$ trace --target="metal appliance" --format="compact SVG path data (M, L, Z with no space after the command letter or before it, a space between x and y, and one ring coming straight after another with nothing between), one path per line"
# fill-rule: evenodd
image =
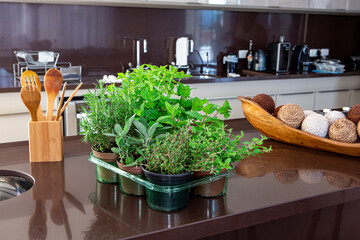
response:
M258 71L266 71L266 54L264 50L260 49L259 49L255 52L253 62L253 70Z
M223 57L223 64L225 65L226 69L226 76L229 77L238 77L241 75L237 74L238 56L237 58L236 54L230 54Z
M291 57L290 70L290 71L297 72L301 71L306 72L308 72L310 69L310 54L309 56L310 51L309 47L306 45L295 45L292 49Z
M80 127L80 123L82 119L86 117L85 113L83 113L83 111L82 107L85 106L85 103L82 96L75 96L65 109L63 117L64 125L64 136L72 136L76 135L81 131ZM68 100L65 96L64 101Z
M289 64L290 56L291 44L287 42L284 42L285 38L284 36L280 36L279 41L280 42L273 42L268 45L269 66L269 70L273 72L280 73L288 72L289 70Z
M176 60L175 65L177 67L181 70L183 70L188 73L190 72L190 67L188 63L188 58L189 54L193 52L194 44L193 40L187 37L181 37L176 40L175 52L175 56Z
M352 56L347 59L346 58L345 64L347 72L348 71L360 71L360 56Z

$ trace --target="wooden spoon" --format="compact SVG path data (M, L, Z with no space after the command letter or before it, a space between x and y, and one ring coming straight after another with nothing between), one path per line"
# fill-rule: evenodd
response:
M46 222L47 218L45 206L45 200L36 200L36 205L35 210L29 221L29 229L28 236L29 234L29 239L46 239L47 233L47 227Z
M50 216L54 224L58 225L62 225L64 222L62 215L62 211L61 206L60 199L53 199L52 202L52 206L50 212Z
M63 79L62 75L60 71L54 68L50 68L46 73L44 79L44 84L45 90L47 94L47 101L48 99L47 106L47 113L46 120L48 121L52 121L53 117L53 108L55 100L60 90L62 85Z
M26 85L22 87L20 95L21 95L21 98L25 105L28 109L30 113L32 122L33 121L37 121L38 120L37 115L37 110L40 103L41 97L39 90L34 86L32 85L26 84Z
M39 91L41 94L41 83L39 78L37 74L34 72L30 70L26 70L28 71L23 72L21 76L20 83L21 81L21 86L25 86L27 84L31 84L35 86ZM41 108L40 103L39 106L37 110L37 117L39 121L44 120L44 117Z

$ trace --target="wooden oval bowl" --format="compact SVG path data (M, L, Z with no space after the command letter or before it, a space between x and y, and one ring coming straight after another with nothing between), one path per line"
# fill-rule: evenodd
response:
M284 123L267 112L262 108L257 103L253 102L251 98L239 96L238 99L242 102L242 106L244 114L247 120L260 132L266 136L272 139L283 142L300 146L324 151L328 151L351 156L360 156L360 143L346 143L340 142L326 138L324 138L296 129L289 126Z

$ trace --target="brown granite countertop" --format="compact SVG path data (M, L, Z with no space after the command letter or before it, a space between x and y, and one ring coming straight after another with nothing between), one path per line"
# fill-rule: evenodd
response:
M313 73L303 74L297 73L275 74L268 74L258 73L251 71L246 72L240 77L231 77L211 76L207 78L203 78L196 76L190 78L186 78L181 81L184 83L190 84L207 83L220 83L225 82L248 81L271 80L297 79L304 78L334 77L335 76L343 77L341 76L355 76L360 75L360 71L358 72L345 72L342 74L323 74ZM19 92L21 87L19 82L14 82L13 77L0 77L0 93L5 92ZM94 88L94 85L98 79L101 79L101 76L94 76L92 77L83 77L82 80L83 82L82 89L89 89ZM68 83L67 90L75 89L78 83Z
M229 178L227 193L219 198L201 198L193 196L185 209L169 213L154 211L147 206L145 197L133 197L122 194L117 184L104 184L96 181L94 164L87 160L90 150L89 146L82 143L79 137L71 137L64 140L64 161L56 163L29 163L27 142L12 144L0 144L0 165L2 169L17 170L32 174L36 181L33 188L17 197L0 202L0 233L8 239L191 239L197 239L240 229L251 229L244 234L264 234L265 228L256 227L269 223L272 229L275 220L288 222L289 217L298 216L305 223L291 229L282 228L290 239L296 239L291 236L306 236L327 230L332 234L338 229L337 233L347 237L338 239L356 239L350 236L359 236L358 219L360 208L360 158L352 157L306 149L269 140L264 144L273 146L273 153L243 160L235 167L235 173ZM260 134L245 120L228 121L230 127L235 127L235 133L244 130L247 140ZM325 214L334 208L338 210L341 205L343 223L333 227L319 225L316 220L329 221L335 224L338 220ZM319 178L312 177L303 170L316 170L324 175ZM306 214L314 210L316 214L309 221L304 218ZM353 218L351 221L344 217L350 214ZM323 239L333 239L327 236ZM302 234L296 231L297 227ZM349 204L351 208L345 208ZM269 231L273 234L277 231Z

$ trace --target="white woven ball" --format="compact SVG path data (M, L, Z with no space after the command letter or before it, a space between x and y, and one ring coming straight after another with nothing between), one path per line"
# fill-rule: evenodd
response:
M326 137L328 132L329 126L328 119L323 116L319 114L310 114L304 119L301 125L301 130L309 133L315 135L322 137Z
M311 114L315 114L317 113L311 110L304 110L304 112L305 118Z
M326 112L325 116L328 120L330 126L335 120L337 120L342 118L346 118L346 115L339 111L332 111L327 113Z
M322 171L318 170L303 170L299 169L298 172L300 178L305 182L311 184L319 183L323 178L324 174Z

